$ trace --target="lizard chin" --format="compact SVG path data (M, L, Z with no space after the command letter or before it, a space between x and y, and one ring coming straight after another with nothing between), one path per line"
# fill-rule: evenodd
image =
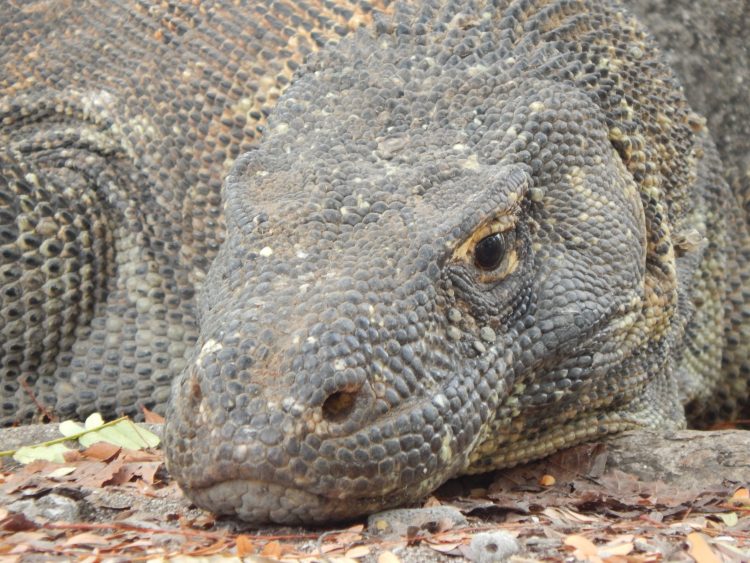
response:
M323 496L296 488L278 484L244 479L236 479L222 482L202 488L184 488L185 493L197 506L211 511L219 515L227 515L238 518L252 525L282 524L287 525L312 525L349 520L355 517L403 504L407 494L393 494L383 497L355 498L340 498Z

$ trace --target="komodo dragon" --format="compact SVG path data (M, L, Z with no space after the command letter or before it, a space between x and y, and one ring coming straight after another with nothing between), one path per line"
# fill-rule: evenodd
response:
M4 22L3 80L2 225L4 422L32 414L28 395L64 414L96 409L121 412L163 403L170 376L180 370L167 411L165 445L170 471L197 505L254 522L317 522L348 517L416 500L452 476L510 466L585 440L634 427L673 428L748 412L747 220L720 174L721 165L701 118L691 112L675 79L640 25L617 2L585 0L405 3L310 59L278 102L262 142L254 148L253 111L286 87L287 75L264 81L275 58L296 62L314 34L284 35L284 23L272 28L289 44L258 50L265 41L247 8L229 15L209 4L184 9L131 7L132 19L76 14L65 27L51 26L44 12L28 8ZM353 6L339 15L353 27L368 19ZM220 174L235 161L223 186L223 215L219 198ZM290 19L289 28L314 25Z

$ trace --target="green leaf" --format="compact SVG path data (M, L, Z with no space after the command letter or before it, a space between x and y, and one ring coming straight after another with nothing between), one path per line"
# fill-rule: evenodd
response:
M59 423L59 430L64 436L69 437L77 435L85 432L85 428L79 423L71 420L67 420Z
M54 440L33 446L24 447L18 450L0 451L0 456L12 456L21 463L27 463L39 459L64 463L63 454L70 450L62 444L69 440L78 440L83 446L87 447L94 443L103 441L121 447L134 450L158 446L160 442L159 437L142 427L135 424L126 417L105 423L98 412L86 418L85 426L70 420L60 423L59 429L63 436Z
M157 446L160 441L156 435L141 427L139 427L129 420L122 420L114 424L93 426L93 422L97 420L89 417L85 423L88 431L78 439L83 446L87 447L97 442L103 441L109 443L128 449L135 450ZM99 415L98 420L102 420Z
M65 463L64 454L69 451L74 451L60 443L55 443L50 445L30 446L22 447L16 451L13 457L16 461L25 464L38 460L45 460L58 463Z
M66 421L60 424L60 430L63 435L77 439L85 448L97 442L106 442L121 447L134 450L157 446L160 442L159 437L125 418L105 423L103 419L99 413L93 413L85 421L83 426L79 423L72 421Z
M104 425L105 423L100 413L96 412L88 416L84 424L86 429L87 430L94 430Z

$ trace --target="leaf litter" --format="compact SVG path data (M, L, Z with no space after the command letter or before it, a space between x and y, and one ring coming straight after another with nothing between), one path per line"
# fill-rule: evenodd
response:
M647 563L663 561L691 561L706 563L750 561L750 494L746 483L707 488L679 488L656 479L649 481L620 470L605 470L607 449L600 444L578 446L536 463L478 478L466 478L448 483L423 503L427 507L454 506L468 518L468 527L443 520L411 526L401 537L381 537L361 524L334 529L269 528L251 531L240 523L214 517L191 506L165 472L162 453L152 447L131 449L119 443L86 440L88 447L64 453L61 464L41 459L0 471L0 560L21 561L30 558L91 558L94 562L110 557L171 561L306 561L397 563L401 561L463 559L492 561L468 549L477 533L502 530L517 539L524 552L510 561L585 561L595 563ZM38 503L53 497L86 506L69 522L51 513L26 509L27 503ZM84 433L100 433L103 421L82 426Z

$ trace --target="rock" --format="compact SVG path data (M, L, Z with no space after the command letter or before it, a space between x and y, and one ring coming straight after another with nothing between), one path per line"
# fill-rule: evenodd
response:
M376 535L405 537L419 531L434 532L445 530L455 527L468 525L466 518L458 509L450 506L438 506L426 508L388 510L369 516L367 527L369 532Z
M521 550L521 546L516 538L508 532L501 530L488 532L476 534L472 539L469 548L469 559L475 563L493 563L506 561L512 556L518 554Z
M750 482L750 432L740 430L708 431L683 430L669 433L662 433L646 430L629 432L614 436L607 440L607 470L616 469L635 476L644 481L662 481L676 489L696 489L707 490L724 486L728 482L742 484Z
M29 519L34 520L38 518L48 521L56 522L60 521L69 522L77 522L81 519L79 502L68 497L53 493L38 498L20 500L9 504L7 507L9 511L20 513L24 515Z

